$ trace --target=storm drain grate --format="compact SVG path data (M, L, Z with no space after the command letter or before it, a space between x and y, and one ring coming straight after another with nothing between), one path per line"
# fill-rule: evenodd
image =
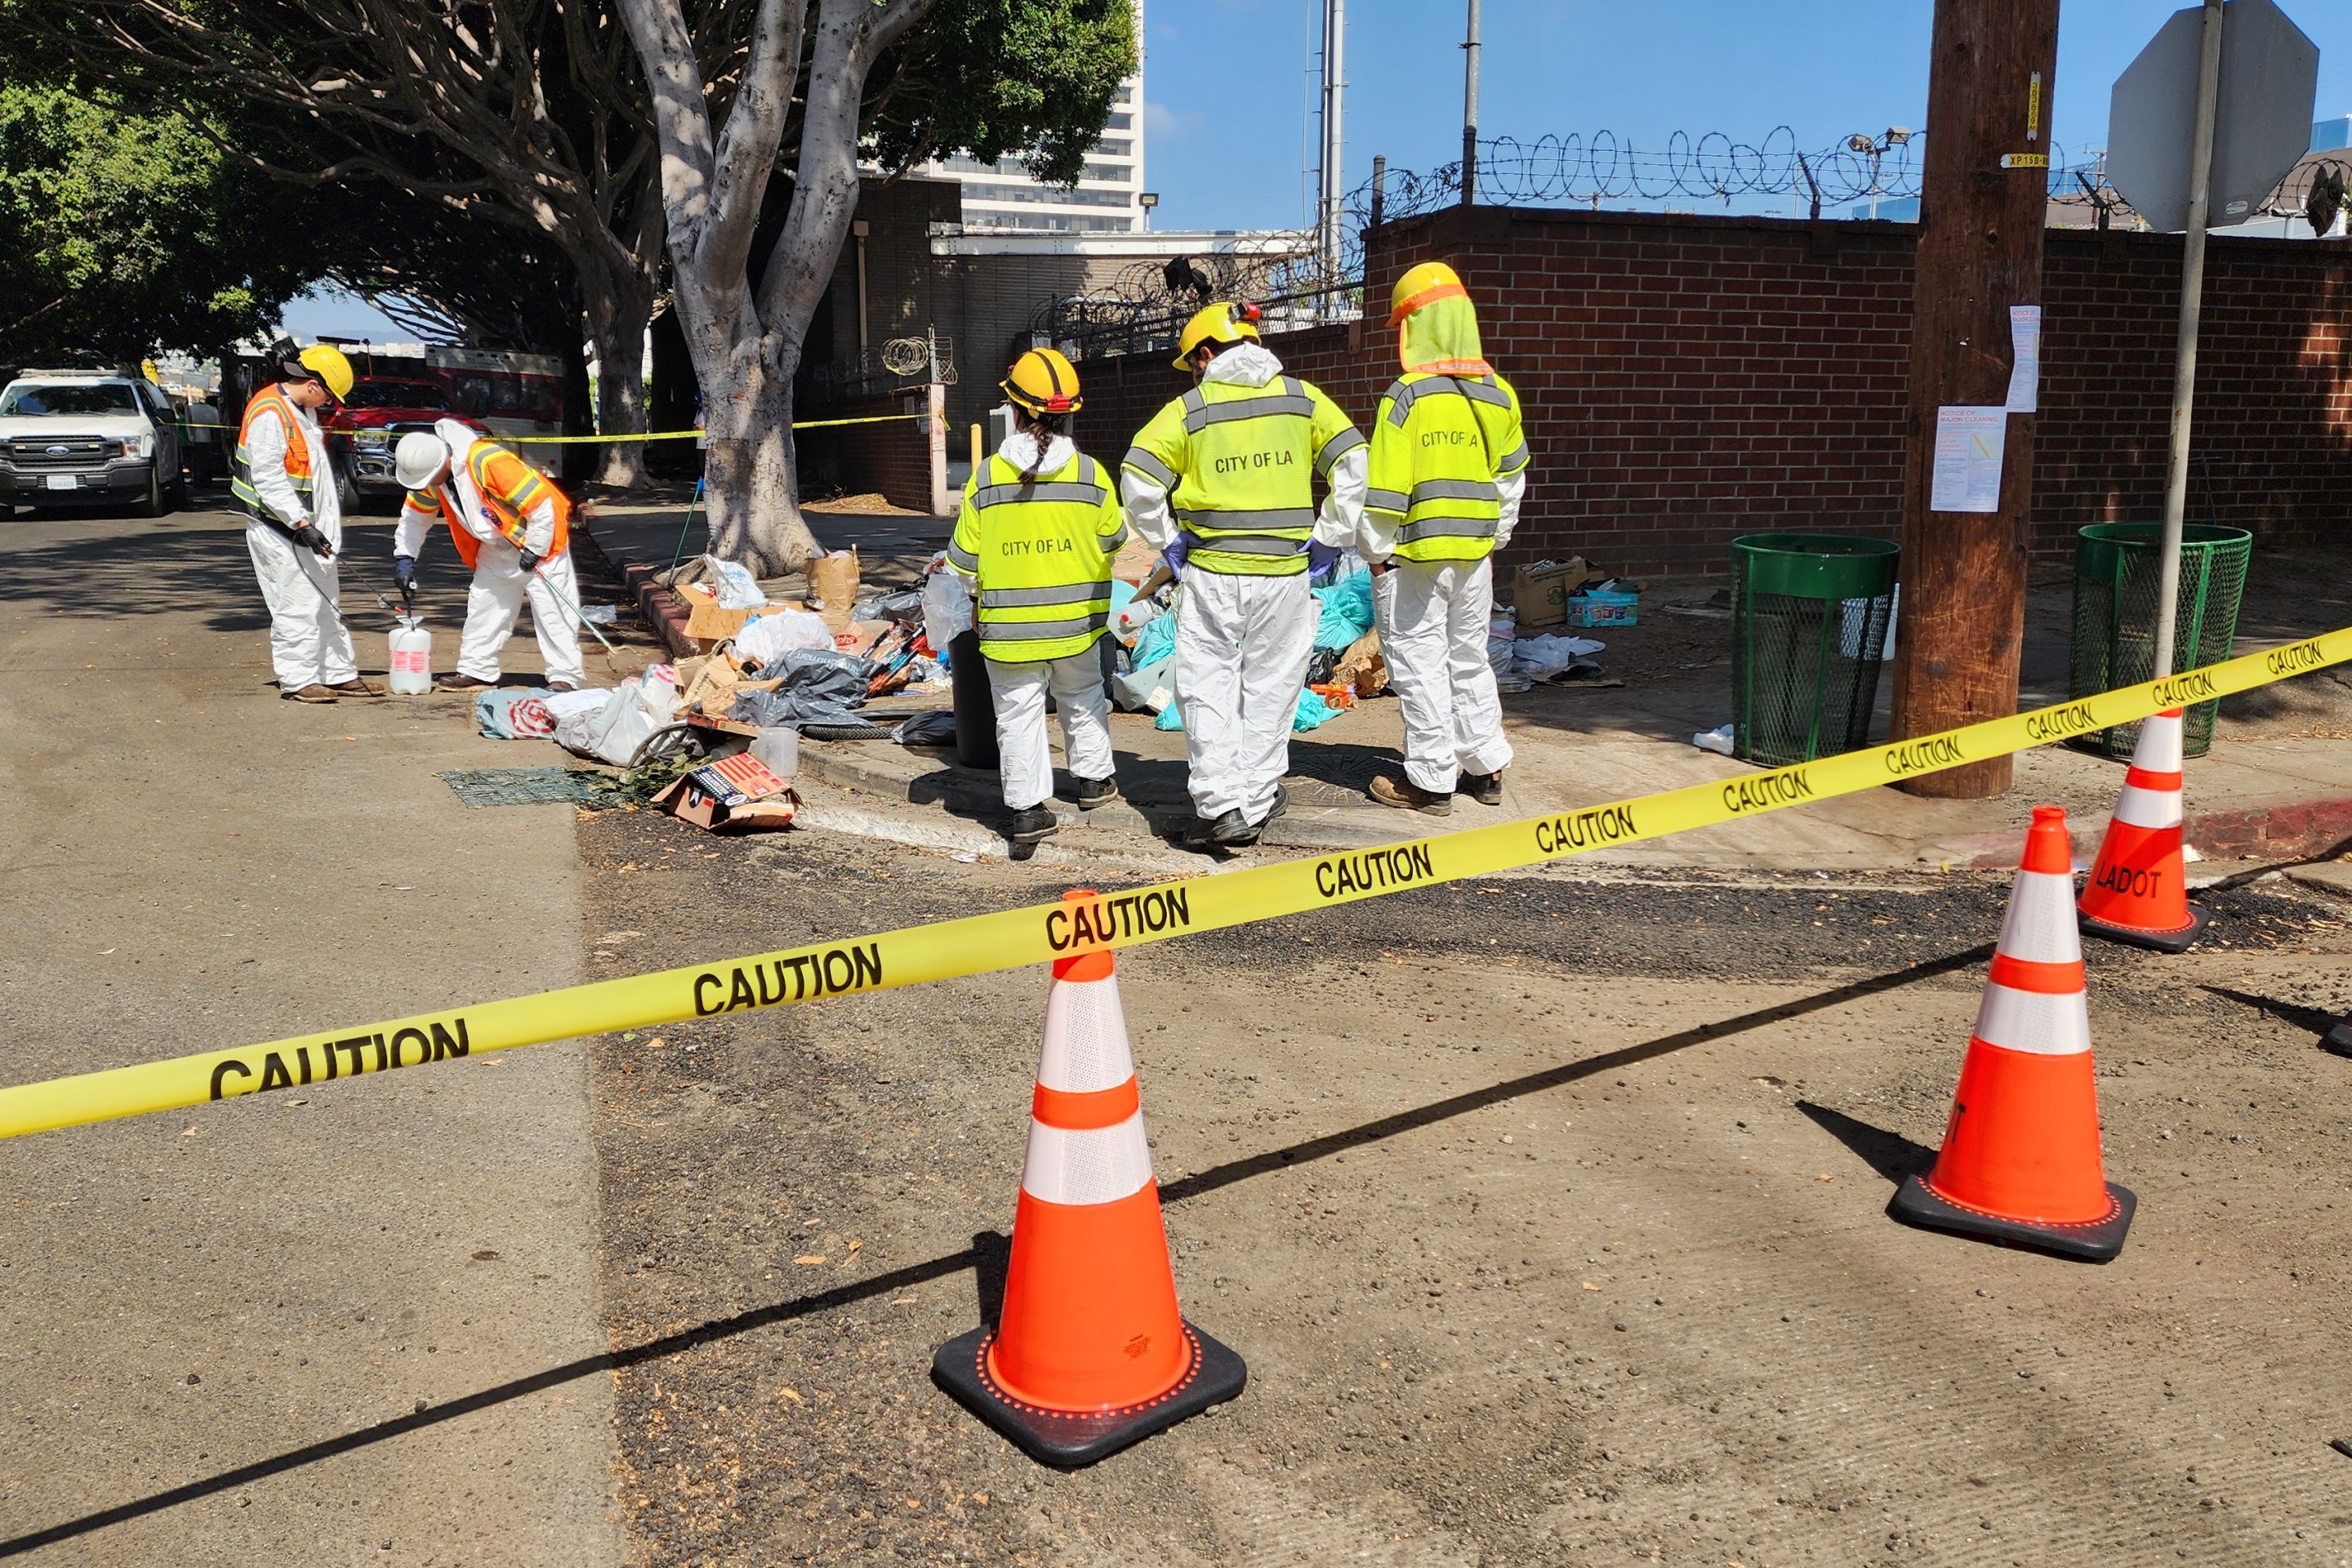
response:
M620 779L590 770L549 766L519 768L454 770L438 774L467 807L480 807L551 804L572 804L600 810L623 805Z

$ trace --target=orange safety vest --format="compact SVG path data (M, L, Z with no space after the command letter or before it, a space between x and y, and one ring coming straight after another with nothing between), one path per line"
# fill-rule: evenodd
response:
M246 404L232 459L232 493L253 516L284 529L268 510L252 482L249 441L254 420L263 412L274 412L279 417L286 438L283 469L307 507L314 493L313 472L310 454L293 405L285 396L281 384L272 383L254 393Z
M553 536L545 558L560 555L568 549L569 502L562 493L523 458L491 441L477 440L469 449L466 465L494 528L520 551L528 531L527 514L546 499L553 500L555 521ZM436 512L447 521L456 551L468 568L475 566L482 542L470 531L457 499L445 484L408 493L404 505L409 510L430 514Z

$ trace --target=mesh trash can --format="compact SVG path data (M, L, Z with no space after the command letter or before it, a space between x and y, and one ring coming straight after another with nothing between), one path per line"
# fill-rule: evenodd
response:
M1784 765L1865 745L1894 613L1899 546L1893 542L1831 535L1776 533L1738 537L1732 543L1734 755L1771 767Z
M2075 557L2069 691L2075 699L2152 679L2156 606L2160 574L2161 525L2155 523L2102 523L2081 529ZM2176 626L2175 669L2189 669L2228 658L2232 645L2252 543L2249 531L2216 525L2187 524L2183 530ZM2184 755L2201 756L2209 752L2218 705L2218 700L2186 709L2183 734ZM2140 725L2136 721L2079 738L2076 743L2118 760L2131 757Z

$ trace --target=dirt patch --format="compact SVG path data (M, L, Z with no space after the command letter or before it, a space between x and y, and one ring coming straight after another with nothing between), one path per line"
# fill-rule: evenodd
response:
M2334 1138L2352 1103L2352 1069L2315 1050L2310 1024L2352 999L2343 907L2263 887L2220 894L2216 943L2177 961L2098 950L2092 1006L2112 1176L2138 1190L2141 1217L2121 1260L2095 1268L1903 1228L1884 1208L1941 1129L2000 908L2000 878L1664 882L1553 875L1459 886L1135 952L1119 966L1186 1310L1252 1363L1244 1396L1094 1469L1065 1477L1033 1467L931 1386L932 1348L976 1322L996 1283L1020 1166L1045 977L1016 972L604 1040L595 1049L608 1326L618 1347L679 1336L619 1374L623 1510L647 1563L920 1561L1062 1563L1879 1563L2334 1562L2352 1550L2336 1425L2352 1386L2338 1354L2352 1202L2337 1198ZM583 823L583 852L604 890L591 962L613 973L1042 900L1062 885L1034 868L971 865L816 835L725 844L642 816Z

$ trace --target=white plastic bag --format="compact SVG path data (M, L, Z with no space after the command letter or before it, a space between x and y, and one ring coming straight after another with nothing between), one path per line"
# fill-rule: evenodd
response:
M609 693L603 706L559 718L554 736L558 744L576 753L622 767L629 766L646 740L658 728L672 721L677 707L676 688L665 665L649 669L640 679L625 682Z
M947 654L951 639L974 625L971 595L961 577L945 565L943 554L935 557L923 587L923 610L926 637L935 654Z
M740 564L726 561L713 555L705 555L704 560L717 582L718 593L718 607L730 610L755 608L765 605L769 601L751 571Z
M758 616L747 623L732 640L736 657L764 668L777 661L783 653L794 649L828 650L835 647L834 636L821 616L806 611L776 610Z
M543 705L559 722L572 715L598 712L609 700L613 694L612 689L590 688L568 692L551 692L542 699Z

